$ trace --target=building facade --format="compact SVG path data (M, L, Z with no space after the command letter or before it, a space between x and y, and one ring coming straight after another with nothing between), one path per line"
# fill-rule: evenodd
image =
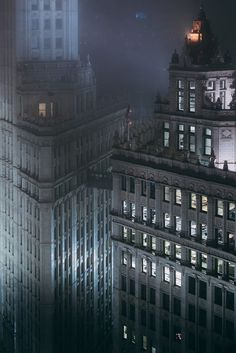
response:
M94 73L89 58L83 64L78 57L78 17L77 0L40 1L22 0L13 1L3 0L0 5L1 26L0 31L1 40L0 67L1 83L0 132L1 136L0 167L1 172L0 185L1 204L0 209L0 261L1 265L0 288L1 336L6 352L93 352L102 347L104 337L109 336L111 324L111 260L109 211L111 206L111 185L100 181L107 176L111 148L114 137L123 134L125 118L125 109L103 113L96 110L96 85Z
M140 134L134 133L129 143L114 149L112 161L113 171L113 202L112 206L113 262L114 274L113 278L114 338L114 352L149 352L153 353L194 352L234 352L236 345L236 322L235 318L236 302L236 242L235 206L236 202L235 175L235 146L234 73L229 54L220 55L203 8L186 38L182 56L175 51L171 60L169 71L169 101L157 97L153 125L140 126Z

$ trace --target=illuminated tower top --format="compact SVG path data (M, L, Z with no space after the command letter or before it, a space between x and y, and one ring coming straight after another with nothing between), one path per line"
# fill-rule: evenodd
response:
M78 57L78 0L16 0L17 12L17 46L18 60L22 61L41 60L39 61L64 60L76 60Z

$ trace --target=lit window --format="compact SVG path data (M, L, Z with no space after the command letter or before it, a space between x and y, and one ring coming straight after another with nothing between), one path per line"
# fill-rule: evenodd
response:
M221 200L216 200L216 215L222 217L223 217L223 212L224 214L223 207L223 201Z
M225 79L221 79L220 82L220 88L221 90L224 89L222 90L226 89L226 80Z
M148 238L146 233L142 233L142 245L143 247L147 247L148 243Z
M209 80L207 83L207 90L215 90L215 81L213 80Z
M163 278L165 282L170 282L170 268L168 266L164 266L164 273L163 271L164 278Z
M178 102L177 105L177 109L180 111L184 111L184 81L182 80L178 80L177 83L177 98Z
M143 336L142 343L143 350L147 350L148 346L147 341L147 336Z
M234 234L229 232L227 234L227 238L229 247L234 248L235 245Z
M195 266L197 261L197 252L193 250L190 250L190 260L191 264Z
M47 114L46 109L46 103L39 103L38 110L39 116L42 117L46 117Z
M125 215L129 214L128 213L128 205L127 201L123 200L122 203L122 213Z
M164 254L168 256L170 255L170 242L168 241L164 241Z
M215 260L216 264L216 272L218 275L222 275L223 273L223 260L219 259L217 259Z
M151 263L151 275L152 277L156 277L156 263L152 262Z
M189 111L191 112L195 112L196 108L196 100L195 85L195 81L190 81L189 84Z
M190 236L195 237L196 237L197 232L197 228L196 221L190 221Z
M130 260L131 268L133 268L134 270L135 266L135 256L131 254L130 256Z
M190 193L190 208L192 209L196 209L197 199L196 193Z
M122 252L122 263L123 265L127 265L127 253L123 251Z
M227 209L228 218L229 220L233 220L234 222L235 218L235 203L231 202L230 201L227 205L228 211Z
M181 259L181 246L179 245L175 245L175 255L176 259Z
M178 125L178 150L183 150L184 148L184 125L180 124L181 125Z
M156 210L154 209L150 209L150 220L152 224L155 224L156 222Z
M216 240L218 245L223 245L224 241L223 236L223 229L221 228L216 228L215 230L215 234Z
M181 230L181 226L182 222L181 221L181 217L177 216L174 217L175 225L175 230L176 232L180 232Z
M179 287L181 287L182 279L182 275L180 271L175 271L175 285Z
M134 222L135 216L135 203L130 203L130 207L131 217Z
M151 236L151 248L152 250L156 250L157 246L156 245L156 238L153 236Z
M151 349L151 353L157 353L156 348L152 346Z
M200 229L201 239L205 241L207 240L208 233L208 229L207 224L200 224Z
M204 141L204 154L208 156L210 156L212 151L212 133L211 129L206 128L205 130Z
M169 123L164 123L163 138L163 146L165 147L169 147L170 143L170 130Z
M180 205L181 205L181 190L179 189L175 189L175 204Z
M195 153L196 151L196 139L195 130L195 126L190 126L189 129L189 150L191 153Z
M133 243L135 243L135 230L133 229L130 230L130 236L132 244Z
M126 325L123 325L123 339L127 339L128 337L128 330Z
M235 265L230 262L229 261L227 267L228 275L229 279L234 281L235 279Z
M206 270L207 268L207 255L205 254L200 254L200 264L202 269Z
M164 201L169 202L170 202L170 188L168 186L164 186Z
M202 195L200 198L201 204L200 203L201 209L201 211L204 212L208 212L208 200L207 196Z
M225 105L226 97L225 91L220 91L220 95L221 109L225 109Z
M168 213L164 213L164 226L165 228L169 228L170 226L170 214Z
M142 206L142 219L143 221L147 221L147 207L146 206Z
M146 258L142 258L142 271L143 273L147 273L147 262Z
M127 240L128 236L128 231L127 227L122 227L122 235L124 240Z

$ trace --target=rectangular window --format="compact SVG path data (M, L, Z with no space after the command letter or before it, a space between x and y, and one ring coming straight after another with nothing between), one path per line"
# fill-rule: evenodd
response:
M192 237L196 237L197 233L197 226L196 221L190 221L190 236Z
M140 288L141 290L141 298L142 300L146 300L146 285L143 284L142 283Z
M154 288L150 288L150 304L151 304L155 305L156 301L156 292Z
M129 282L130 287L129 285L130 294L134 296L135 296L135 281L132 279L130 279L130 284Z
M128 238L128 228L126 227L122 227L122 236L123 240L127 240Z
M156 210L151 208L150 211L150 222L153 224L157 223L156 222Z
M47 113L46 108L46 103L39 103L38 107L38 111L39 117L46 117Z
M203 299L206 299L207 297L207 287L206 282L199 280L199 297Z
M178 147L177 145L178 150L184 150L184 126L185 125L182 124L178 125Z
M33 11L36 10L38 10L38 0L32 0L32 7L31 7Z
M122 214L124 215L128 215L128 205L127 201L123 200L122 203Z
M207 224L200 224L200 235L202 240L207 241L208 231L208 229Z
M190 208L192 209L196 209L197 205L197 198L196 193L190 193Z
M135 193L135 179L132 177L129 178L130 184L130 188L129 189L130 193Z
M189 304L188 309L188 317L189 321L194 322L195 322L195 305Z
M142 180L141 183L141 194L142 196L146 196L147 194L147 188L146 181Z
M62 18L57 18L56 21L56 30L61 30L63 26L63 23Z
M125 276L121 276L121 289L122 291L126 291L126 277Z
M62 0L56 0L56 7L55 5L56 11L61 11L62 9Z
M178 299L174 297L173 300L173 308L174 314L180 316L181 314L181 301Z
M146 206L142 206L141 208L142 212L142 221L147 221L147 207Z
M191 153L195 153L196 151L196 139L195 130L195 126L190 126L189 129L189 150Z
M219 334L220 336L222 333L222 318L216 315L214 315L214 329L215 333Z
M156 263L155 262L151 262L151 275L152 277L156 277Z
M177 80L177 110L182 111L184 111L184 81L182 80Z
M141 310L140 315L141 313L140 317L141 315L141 324L142 326L146 326L146 311L142 309Z
M163 274L163 278L164 282L168 282L169 284L170 280L170 270L169 266L164 266Z
M225 109L226 97L226 92L224 91L220 91L220 99L221 109Z
M51 47L51 38L44 38L44 49L50 49Z
M151 199L155 199L155 183L154 182L150 182L149 185L149 196Z
M196 289L196 282L195 278L191 277L188 277L189 281L188 282L188 292L193 295L195 295Z
M166 256L170 256L171 250L170 246L170 242L168 241L164 241L164 253Z
M131 268L135 269L135 256L131 254L130 257L130 264Z
M142 245L143 247L147 247L148 243L148 238L147 233L142 233Z
M229 279L230 280L235 281L235 265L230 262L228 262L227 267L227 272Z
M207 321L207 315L206 310L199 308L199 325L203 327L206 327Z
M124 251L122 251L122 263L123 265L127 265L127 253Z
M212 151L212 133L211 129L207 128L205 129L204 138L204 154L208 156L210 156Z
M177 216L174 217L175 225L175 231L177 232L181 232L181 223L182 225L181 217Z
M164 191L163 189L164 193L164 201L166 202L170 202L170 188L168 186L164 186Z
M233 233L227 232L227 243L230 248L234 248L235 244L235 238Z
M182 275L180 271L175 271L175 285L179 287L181 287L182 279Z
M147 273L147 259L146 258L142 258L142 271L143 273Z
M230 220L235 221L235 203L233 202L228 202L227 207L227 212L229 221Z
M215 90L215 80L208 80L207 85L207 90Z
M121 177L121 190L126 191L126 177L127 176L123 175Z
M164 227L166 228L170 228L170 217L169 213L164 213Z
M219 259L215 259L215 266L217 275L218 275L222 276L223 274L223 260Z
M216 200L216 215L222 217L223 217L224 209L223 201L221 200Z
M234 293L227 290L226 291L226 308L230 310L234 311Z
M147 338L147 336L143 336L142 341L142 347L144 351L146 351L148 347Z
M165 122L164 124L163 135L163 146L165 147L169 147L170 143L170 127L169 123Z
M201 212L203 212L207 213L208 211L208 200L207 196L203 195L200 197L200 208Z
M37 18L33 18L32 21L32 30L39 30L39 19Z
M175 258L180 260L181 258L181 246L179 245L175 245Z
M218 305L222 306L222 289L218 287L214 287L214 303Z
M181 197L181 190L179 189L175 189L175 204L180 205L181 205L182 198Z
M128 338L128 329L126 325L123 325L123 339L127 340Z
M169 295L164 293L162 295L162 305L164 310L169 311Z
M215 235L216 241L218 245L222 245L224 244L223 233L223 229L221 228L215 228Z
M195 87L196 89L195 81L190 81L189 84L189 112L193 112L193 114L196 110L196 96Z
M190 261L191 265L195 266L197 262L197 252L194 250L190 250Z
M200 265L202 269L206 270L207 268L207 255L205 254L200 254Z
M155 251L157 249L156 238L153 236L151 236L151 250Z
M132 220L133 222L135 218L136 210L135 203L130 203L130 212Z

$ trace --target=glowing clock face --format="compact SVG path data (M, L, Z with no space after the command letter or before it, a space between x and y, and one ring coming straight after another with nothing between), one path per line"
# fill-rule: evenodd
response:
M222 138L230 139L232 137L232 133L231 130L227 129L223 130L222 130L221 134Z

